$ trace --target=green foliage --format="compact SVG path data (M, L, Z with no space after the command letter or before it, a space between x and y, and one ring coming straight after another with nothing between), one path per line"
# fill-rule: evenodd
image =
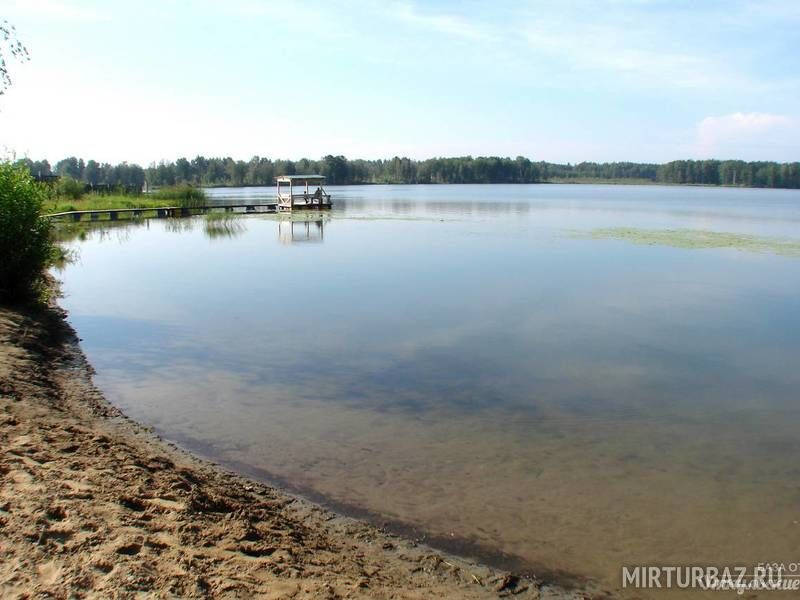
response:
M24 61L29 60L29 55L27 50L23 44L17 39L15 27L5 20L0 23L0 95L3 95L12 82L8 70L7 58L12 57Z
M61 176L79 180L81 179L86 166L83 160L73 156L60 160L55 167L55 173Z
M220 158L207 158L199 156L191 160L181 158L173 163L162 162L147 169L146 176L149 183L154 186L167 186L183 183L212 186L260 185L272 186L276 176L303 173L318 173L324 175L329 185L385 183L534 183L541 180L539 165L523 157L516 158L482 157L439 158L420 161L397 157L390 160L349 160L343 156L328 155L319 160L302 159L298 161L276 160L255 156L249 161L236 161L230 157Z
M35 177L41 179L53 174L73 177L97 192L108 193L140 193L145 182L151 187L171 188L175 186L272 186L276 176L303 173L318 173L325 175L329 185L353 184L526 183L554 182L565 183L607 182L724 185L763 187L800 188L800 163L750 162L728 160L678 161L662 164L628 162L560 164L541 161L536 162L524 157L472 157L432 158L420 161L402 157L385 160L362 160L329 155L318 160L302 159L297 161L277 160L256 156L248 161L235 160L229 157L207 158L199 155L193 159L180 158L174 162L161 162L145 168L127 163L115 165L70 157L59 161L53 170L47 161L20 160Z
M473 157L433 158L420 161L398 157L387 160L350 160L342 156L328 155L319 160L302 159L298 161L273 160L257 156L248 161L235 161L231 158L208 158L199 156L191 160L183 158L173 163L162 162L147 169L146 176L151 185L170 185L184 183L214 186L247 185L274 185L274 178L281 174L318 173L326 176L328 185L347 184L483 183L598 182L665 183L800 188L800 163L785 163L726 161L677 161L663 165L629 162L560 164L534 161L524 157Z
M658 170L658 180L665 183L688 184L722 185L752 187L791 188L795 189L800 188L800 163L750 162L735 160L704 160L700 161L688 160L678 160L661 165Z
M202 189L188 184L181 184L162 188L152 194L153 197L164 201L177 201L179 206L183 208L196 208L204 205L206 200L206 194Z
M543 177L549 181L580 182L584 181L627 180L647 181L652 182L656 180L658 165L650 163L616 162L607 163L583 162L574 165L568 164L562 164L542 163Z
M115 194L109 195L92 193L84 195L80 200L67 200L62 197L58 197L51 201L46 202L45 209L48 214L80 210L98 210L136 208L158 208L170 203L163 200L145 195L135 195Z
M73 157L69 157L57 162L53 168L47 160L34 161L28 158L18 159L17 164L25 166L37 180L45 180L55 175L62 177L69 177L85 184L93 193L128 194L140 194L145 182L145 171L141 166L125 162L115 165L90 160L86 161Z
M47 194L43 186L35 181L27 170L7 163L0 163L0 300L7 302L29 299L42 291L44 271L58 256L51 234L52 225L49 219L42 218L42 208Z
M83 196L85 189L84 184L68 176L66 176L59 179L56 185L56 189L55 191L58 196L73 200L78 200Z

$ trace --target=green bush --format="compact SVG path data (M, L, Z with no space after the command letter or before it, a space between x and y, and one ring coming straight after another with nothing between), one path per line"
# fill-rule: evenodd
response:
M0 301L9 302L29 299L42 291L43 276L46 269L56 257L58 253L51 235L52 225L50 220L42 217L42 207L47 195L44 186L34 181L27 169L7 163L0 163Z
M153 193L153 197L167 201L177 201L179 206L183 208L190 208L199 207L205 205L206 195L203 189L186 184L183 184L159 189Z
M58 196L64 197L75 200L79 199L84 195L85 187L83 183L65 175L59 179L56 188L56 192Z

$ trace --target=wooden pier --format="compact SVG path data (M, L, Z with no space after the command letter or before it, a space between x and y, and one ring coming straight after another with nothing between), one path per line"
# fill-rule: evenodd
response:
M86 217L92 221L97 221L102 216L108 216L109 221L117 221L122 214L131 218L154 217L158 218L183 217L206 213L213 210L219 210L227 212L260 213L273 213L278 212L277 202L268 202L266 203L227 204L221 204L186 207L167 206L163 207L137 208L92 209L62 212L45 215L50 218L63 219L70 219L75 222L80 222Z
M147 208L124 208L94 209L60 212L45 216L58 219L70 219L75 222L80 222L86 217L92 221L100 220L101 216L108 216L109 221L117 221L123 215L133 218L154 217L158 218L181 217L207 213L212 210L223 210L231 212L238 210L245 213L274 212L282 212L302 209L311 210L324 210L332 208L331 195L323 189L325 177L321 175L283 175L276 178L276 196L274 201L233 204L214 204L188 207L170 206ZM282 184L288 184L288 192L282 188ZM309 185L317 187L313 192L309 190ZM299 188L302 192L295 192Z

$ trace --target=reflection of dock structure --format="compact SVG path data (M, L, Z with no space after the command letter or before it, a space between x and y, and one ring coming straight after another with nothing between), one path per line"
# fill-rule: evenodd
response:
M324 241L324 222L322 217L303 220L283 219L278 222L278 231L279 241L283 244L288 244L310 242L320 243Z
M328 209L332 207L331 196L322 188L326 177L319 175L284 175L276 177L277 191L276 199L278 211L290 211L294 209ZM288 192L284 186L282 190L282 184L288 185ZM312 191L309 186L317 188Z

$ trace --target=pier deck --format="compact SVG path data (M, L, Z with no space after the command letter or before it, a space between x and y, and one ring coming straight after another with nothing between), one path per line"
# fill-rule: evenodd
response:
M82 221L84 217L88 216L89 220L99 220L101 215L107 215L111 221L118 220L121 215L128 215L132 217L153 216L159 218L189 216L196 214L202 214L214 210L223 210L229 212L239 212L252 213L261 212L268 213L277 212L277 202L260 203L224 204L207 205L192 207L182 207L172 206L141 208L85 209L87 210L67 211L45 215L50 218L65 219L71 219L76 222Z

